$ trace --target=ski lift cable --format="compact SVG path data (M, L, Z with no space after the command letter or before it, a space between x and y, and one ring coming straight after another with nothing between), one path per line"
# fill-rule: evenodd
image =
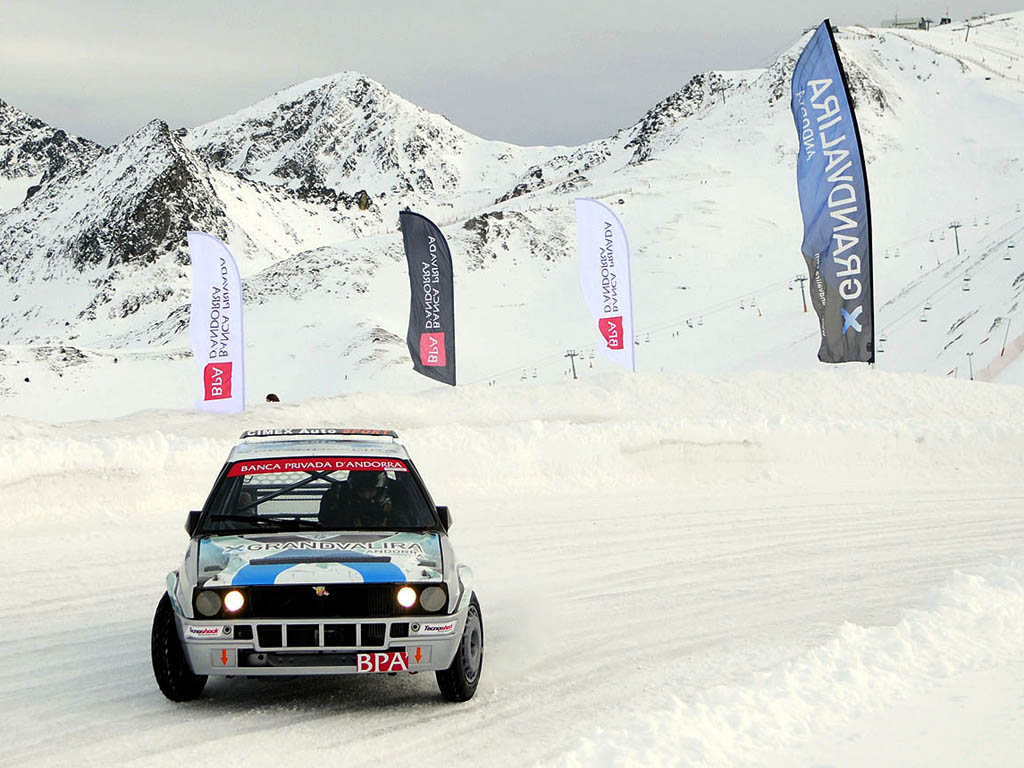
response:
M969 280L972 272L975 273L1000 260L991 258L999 252L999 247L1005 247L1005 243L1012 242L1012 235L1003 237L1000 241L992 244L985 250L980 257L971 257L966 255L961 259L963 268L958 268L953 277L932 291L932 296L942 295L952 288L958 281ZM898 326L917 310L920 304L915 304L884 326L881 330L891 329ZM1000 228L1014 224L1018 218L1024 223L1024 215L1019 215L1014 217ZM983 240L994 240L997 235L993 234ZM928 274L933 274L939 267L931 269ZM1014 229L1015 234L1020 229Z
M783 290L793 279L786 279L777 282L763 285L752 291L746 291L741 294L730 297L707 307L694 309L685 314L661 321L660 321L635 331L639 333L654 332L685 326L687 320L699 316L712 316L722 311L732 309L738 301L742 301L752 297L763 296Z
M736 296L728 298L707 307L695 309L687 314L651 325L634 329L634 337L685 326L687 320L699 316L711 316L732 308L737 301L751 297L762 296L783 290L792 280L786 279L773 283L766 284L752 291L746 291ZM559 361L565 356L561 353L557 353L529 362L525 362L503 371L471 380L470 385L515 374L519 375L523 367L538 367ZM594 345L594 340L584 344L574 344L573 348L588 348Z
M906 237L900 241L896 242L890 242L887 246L897 248L907 246L919 242L924 238L938 230L945 230L948 226L948 220L942 223L931 227L919 233ZM1014 214L1016 203L1005 205L991 210L989 216L998 216L1004 212ZM1012 223L1013 219L1005 223L1008 224ZM1017 216L1016 218L1024 218L1024 216Z
M766 295L789 285L793 280L787 279L770 283L728 298L707 307L695 309L687 313L640 328L634 328L634 335L640 335L681 328L698 316L713 316L721 312L732 308L738 301L753 297ZM899 326L906 318L911 316L922 306L919 302L879 328L880 333ZM962 279L963 273L973 268L968 264L964 269L937 289L933 289L930 294L932 298L942 295L953 285ZM539 358L531 363L524 363L528 367L538 367L558 361L564 356L560 353ZM519 373L523 366L519 365L502 372L483 377L470 383L475 383ZM905 239L890 246L898 248L916 242L934 231L934 227L925 232ZM1018 214L1001 226L1007 226L1014 223L1019 219L1024 223L1024 214ZM1005 207L1008 212L1014 213L1017 203L1012 203ZM995 249L990 248L988 253L980 260L985 262ZM974 271L978 271L986 265L974 266ZM996 209L997 214L1004 209ZM593 346L591 342L583 346ZM944 230L944 224L939 228Z
M992 248L988 253L982 256L978 262L969 263L956 271L953 277L932 291L924 303L928 302L933 298L944 294L952 290L952 287L958 283L963 283L965 276L972 277L987 267L998 262L998 259L989 259L996 251ZM884 325L879 327L879 332L889 331L897 327L921 308L922 303L916 303L907 309L901 314L891 320Z

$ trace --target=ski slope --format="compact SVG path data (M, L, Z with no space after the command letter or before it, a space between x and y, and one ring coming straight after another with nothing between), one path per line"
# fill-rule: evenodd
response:
M0 597L0 764L176 766L225 757L256 766L325 764L566 765L909 765L917 754L942 754L956 765L956 746L985 745L983 755L1018 755L1024 715L1009 683L1024 676L1024 388L843 366L823 371L738 374L723 378L667 373L613 374L500 391L485 384L419 394L375 393L254 407L244 415L220 417L185 411L145 411L117 419L54 425L0 417L0 480L5 528L0 555L7 571ZM464 705L445 704L428 676L211 681L201 701L172 705L157 690L149 665L149 624L166 575L185 550L185 512L200 506L230 446L244 428L318 425L386 426L398 429L437 501L452 506L454 544L475 570L486 630L484 673L476 698ZM919 716L942 716L943 729L921 729ZM971 717L955 717L962 701L972 703Z

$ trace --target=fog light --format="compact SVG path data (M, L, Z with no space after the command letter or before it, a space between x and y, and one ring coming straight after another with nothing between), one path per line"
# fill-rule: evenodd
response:
M424 589L420 597L420 602L423 608L428 611L433 612L437 611L443 608L446 602L444 590L436 586L432 586Z
M415 605L417 597L416 592L412 587L404 586L398 590L396 597L399 604L405 608L409 608Z
M203 591L196 597L195 604L198 611L204 616L211 617L215 615L220 611L221 605L221 601L220 597L216 592L210 591Z
M237 590L228 591L224 596L224 606L226 610L233 613L238 611L243 607L245 600L243 594Z

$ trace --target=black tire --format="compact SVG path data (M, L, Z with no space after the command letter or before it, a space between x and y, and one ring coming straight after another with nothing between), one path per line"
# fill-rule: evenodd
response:
M450 666L435 673L439 689L444 699L453 702L463 702L472 698L478 685L483 662L484 630L481 610L475 594L472 594L463 635L456 653Z
M207 682L207 676L194 674L184 653L178 633L174 613L169 596L165 593L158 604L154 618L151 639L151 656L154 675L161 691L168 699L177 702L194 700L200 696Z

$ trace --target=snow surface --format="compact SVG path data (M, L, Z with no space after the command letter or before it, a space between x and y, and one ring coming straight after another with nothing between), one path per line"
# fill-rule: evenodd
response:
M39 183L42 177L41 173L34 176L27 176L15 178L5 178L0 175L0 213L18 206L25 200L28 189Z
M660 765L846 765L915 763L920 740L936 754L948 743L947 765L975 765L971 755L1012 755L1024 729L1019 694L1008 682L1024 676L1024 388L847 367L822 371L744 374L720 378L674 374L610 374L532 387L496 389L485 384L414 394L378 392L255 407L243 415L218 417L187 411L145 411L117 419L54 425L0 417L3 514L0 670L0 765L179 765L245 753L247 764ZM213 681L200 701L175 706L158 693L149 665L149 623L167 573L185 551L184 513L200 506L230 446L244 428L306 425L387 426L397 428L437 500L454 510L453 540L462 558L474 567L486 625L485 668L478 695L464 706L443 703L430 676ZM943 717L941 731L919 718Z

